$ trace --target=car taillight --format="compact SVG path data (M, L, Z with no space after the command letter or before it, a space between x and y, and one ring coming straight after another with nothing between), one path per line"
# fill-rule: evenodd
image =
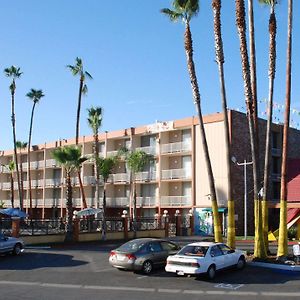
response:
M129 260L135 260L136 259L135 255L131 254L126 254L126 256L128 259Z
M116 252L115 251L111 251L110 254L110 256L115 256L116 254Z
M191 267L199 268L201 266L197 263L191 263L191 265L190 263Z

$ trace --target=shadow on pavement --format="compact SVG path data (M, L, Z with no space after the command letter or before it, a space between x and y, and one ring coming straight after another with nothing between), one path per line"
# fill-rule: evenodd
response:
M74 260L72 255L59 254L47 253L26 253L26 252L18 256L6 255L0 257L0 270L32 270L42 268L55 268L70 267L74 267L84 265L88 263L86 261Z

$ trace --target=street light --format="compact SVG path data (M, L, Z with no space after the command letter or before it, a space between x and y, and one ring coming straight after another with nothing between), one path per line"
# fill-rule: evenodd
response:
M243 163L239 163L235 157L233 156L231 159L233 163L234 163L239 166L244 166L244 238L246 241L247 237L247 165L250 165L254 163L252 161L247 163L246 158Z

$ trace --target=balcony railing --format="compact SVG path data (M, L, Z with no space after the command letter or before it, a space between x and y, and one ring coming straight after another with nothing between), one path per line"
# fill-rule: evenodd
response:
M192 200L191 196L162 196L161 199L161 206L191 206L192 204Z
M34 161L30 163L30 168L33 169L39 169L44 168L45 163L44 160L39 160L41 161ZM27 165L26 162L25 165Z
M141 151L142 151L148 154L155 155L157 154L156 147L154 146L148 146L144 147L137 147L136 150Z
M1 165L0 168L0 172L3 173L10 173L9 166L7 165Z
M108 151L107 153L107 157L115 156L118 155L119 151L120 150L115 150L111 151Z
M156 171L147 171L145 172L140 172L135 175L135 181L155 181L156 179Z
M106 205L109 207L125 207L129 206L129 198L127 197L117 197L113 198L106 198ZM101 198L101 202L102 204L102 200Z
M84 176L83 180L83 184L86 185L95 185L96 183L95 177L93 176Z
M130 180L130 174L126 173L115 173L117 174L112 174L111 176L114 183L119 182L129 182Z
M187 152L191 151L192 147L191 142L179 142L175 143L163 144L161 146L161 153L170 153L183 152Z
M158 202L158 200L155 196L153 197L137 197L137 206L148 207L156 206Z
M46 167L59 167L59 166L58 162L54 159L49 159L47 160L46 161Z
M187 179L191 178L191 170L189 169L170 169L168 170L162 170L162 179Z
M45 182L45 186L48 187L58 187L62 185L63 181L61 178L56 178L54 179L46 179Z

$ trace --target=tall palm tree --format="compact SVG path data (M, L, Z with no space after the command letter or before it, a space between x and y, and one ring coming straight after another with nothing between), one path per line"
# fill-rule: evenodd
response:
M93 132L93 139L94 137L93 145L94 165L95 178L96 184L96 192L95 190L96 196L96 204L98 207L99 203L100 194L99 191L100 190L99 183L99 169L97 164L97 160L99 156L99 142L98 133L102 123L102 108L100 107L91 107L88 111L88 123Z
M52 153L54 159L61 165L62 165L65 171L66 183L66 226L65 230L66 232L65 241L73 241L73 227L72 216L73 218L72 188L71 175L72 171L76 171L83 163L87 158L81 156L81 149L75 146L67 146L55 149Z
M215 43L216 61L218 65L219 73L219 77L221 93L223 113L224 117L224 125L225 147L227 174L228 196L228 215L227 238L227 243L231 248L235 248L235 223L234 216L235 214L233 197L232 196L231 173L231 165L230 142L229 122L228 119L227 104L225 83L224 74L224 56L222 36L221 27L221 0L212 0L212 7L214 15L214 29Z
M16 83L16 79L18 79L21 77L22 73L20 70L20 68L15 66L12 66L8 68L3 69L6 76L12 78L12 81L9 88L10 88L11 96L11 118L13 135L14 153L14 159L17 176L18 189L20 204L21 210L23 207L23 199L21 189L20 181L20 177L18 165L17 151L16 142L17 141L16 136L16 132L15 105L15 99Z
M30 153L31 143L32 133L33 121L34 113L36 105L41 99L44 95L42 90L38 90L32 89L26 95L33 103L31 114L30 123L29 134L27 152L27 159L28 165L27 163L28 181L28 187L29 197L30 207L30 214L32 217L32 198L31 179L30 160Z
M13 160L8 163L8 169L10 173L10 190L11 196L10 194L11 200L11 205L13 209L14 207L14 178L15 164Z
M265 150L264 175L263 197L262 200L262 224L264 236L264 242L267 251L268 249L268 197L269 181L270 173L271 151L271 128L272 124L273 104L273 99L274 83L276 68L276 38L277 24L275 12L275 6L277 2L276 0L259 0L260 3L265 4L270 6L269 29L269 88L268 98L267 121L266 139Z
M98 156L96 160L97 167L99 171L99 173L102 177L104 182L103 193L103 197L102 212L103 210L102 219L102 239L105 240L106 238L106 192L107 184L109 177L112 173L114 168L115 167L118 160L118 156L107 157L109 158L103 158Z
M264 246L264 242L262 228L262 219L260 207L260 202L258 198L258 188L259 184L258 171L258 165L256 147L256 137L254 123L253 103L253 99L251 85L251 80L249 62L247 46L246 35L245 8L244 0L236 0L236 26L237 26L240 43L240 49L242 68L242 72L244 83L244 87L245 99L247 110L249 129L251 151L252 155L253 169L254 199L255 205L255 237L254 256L257 257L262 258L266 256L266 250Z
M21 192L24 200L24 187L23 172L23 168L21 156L21 151L27 147L27 143L26 142L18 141L16 143L17 149L19 149L20 159L20 176Z
M132 214L134 236L136 236L137 226L137 198L136 185L135 178L137 173L142 172L147 165L148 164L152 161L154 160L154 159L153 155L152 155L140 150L137 150L131 151L125 148L121 148L119 152L119 155L124 155L126 163L130 171L131 175L130 177L131 189L133 197L132 198L133 202L132 209L133 207Z
M190 28L190 20L197 15L199 10L199 0L173 0L173 9L164 8L160 11L169 17L171 21L175 21L182 20L185 25L184 44L186 54L188 71L190 78L193 96L193 99L199 120L199 128L202 145L204 154L204 158L208 172L209 187L210 191L210 196L212 204L214 227L215 242L221 242L222 240L221 228L218 210L217 196L216 191L210 157L208 147L204 126L200 101L201 101L199 89L193 57L193 47L192 36Z
M77 107L76 128L76 145L78 145L79 135L80 117L81 103L82 95L86 95L88 91L87 84L86 86L85 82L87 78L92 79L92 77L90 73L84 70L83 66L83 62L81 58L77 57L76 57L75 61L75 65L67 65L67 67L71 72L74 76L79 76L79 87L78 102ZM84 189L81 178L80 168L77 173L79 182L82 199L82 203L86 203Z
M90 73L84 70L83 66L83 62L81 58L77 57L76 57L75 61L75 65L67 65L67 67L71 72L74 76L79 76L80 80L79 84L79 88L78 101L77 108L76 129L76 145L78 144L79 134L80 115L82 94L83 95L87 94L88 88L87 90L87 85L85 84L86 78L92 79L92 77Z
M291 71L292 49L292 32L293 10L293 0L288 0L288 30L287 59L286 82L286 89L285 112L285 116L283 132L283 145L282 154L281 177L280 205L280 214L279 235L278 248L277 257L283 257L287 256L288 252L287 233L287 193L287 164L288 142L288 135L290 114L291 92Z

